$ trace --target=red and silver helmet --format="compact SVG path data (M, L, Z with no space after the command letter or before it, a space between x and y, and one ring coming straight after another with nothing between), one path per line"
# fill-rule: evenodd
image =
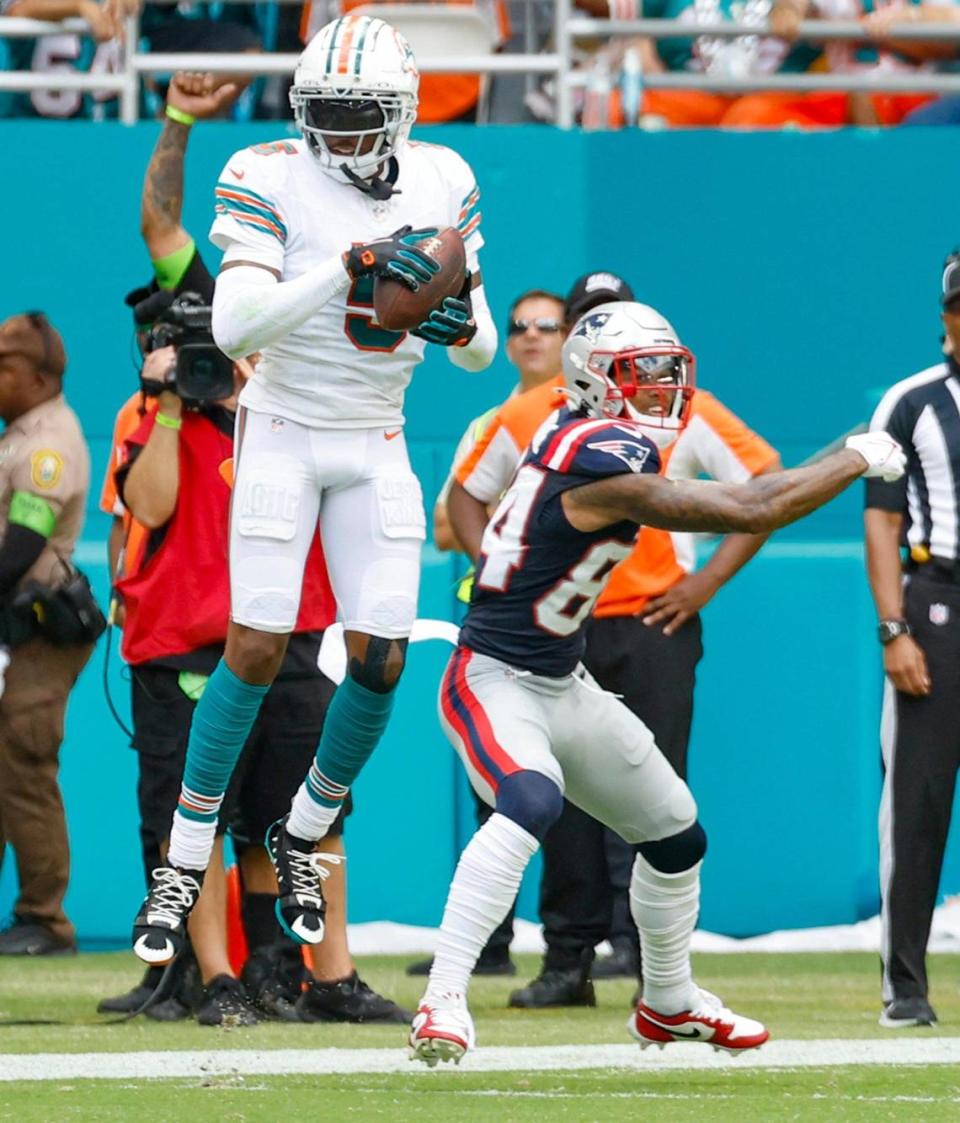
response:
M612 302L593 307L575 323L562 349L563 374L568 394L595 416L623 416L625 412L646 426L674 436L687 424L695 383L695 360L693 354L682 344L670 323L651 307L635 302Z
M349 174L368 180L403 145L417 116L419 73L410 45L397 30L381 19L364 16L348 16L332 21L319 30L301 54L289 96L297 126L325 171L344 182L352 182Z

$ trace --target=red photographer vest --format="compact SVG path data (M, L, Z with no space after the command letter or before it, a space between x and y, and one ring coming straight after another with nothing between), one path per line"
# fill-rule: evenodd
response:
M184 413L179 443L180 488L174 513L166 527L162 543L139 567L118 583L126 609L121 651L126 662L136 665L159 658L187 653L225 640L229 616L228 531L232 478L233 441L210 420L199 413ZM336 608L320 545L319 534L315 534L307 559L301 601L295 631L320 631L335 622ZM151 414L129 441L133 445L144 445L155 423Z

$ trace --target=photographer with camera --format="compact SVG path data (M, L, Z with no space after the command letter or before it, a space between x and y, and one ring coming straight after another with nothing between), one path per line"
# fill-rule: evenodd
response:
M157 402L126 443L127 459L115 474L122 506L148 531L140 555L117 585L125 606L122 654L131 667L134 744L140 757L139 799L143 838L164 839L178 798L190 722L207 677L222 654L229 614L227 548L236 394L251 369L246 359L234 363L216 349L209 329L210 311L195 293L175 297L160 312L155 295L134 310L138 320L151 319L141 380L143 393ZM181 982L175 996L149 1011L162 1019L186 1015L193 1004L201 1024L253 1024L260 1014L294 1020L404 1021L407 1015L361 983L347 950L341 821L324 858L330 870L330 939L315 952L311 985L301 996L302 962L299 948L281 935L274 913L277 881L260 841L271 823L282 815L312 757L334 687L317 668L322 631L336 616L317 534L306 563L311 577L283 666L248 741L218 828L218 852L190 925L191 941L205 992L197 1002ZM223 832L237 820L243 828L234 835L244 889L243 920L251 953L241 983L230 970L226 935L226 884L222 856ZM159 980L158 968L151 968L140 987L101 1009L138 1008Z
M90 471L88 450L79 422L63 396L62 381L67 360L62 339L43 313L27 312L0 323L0 416L7 425L0 442L0 645L8 662L0 705L0 862L7 843L15 852L20 886L12 924L0 934L0 955L49 955L75 952L75 930L62 909L69 878L69 849L63 803L57 780L67 698L105 623L84 578L69 562L83 524Z

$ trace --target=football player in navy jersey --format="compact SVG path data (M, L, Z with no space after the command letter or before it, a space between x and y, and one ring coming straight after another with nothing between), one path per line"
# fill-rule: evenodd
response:
M639 847L630 885L631 907L643 947L643 990L628 1027L641 1046L700 1040L734 1053L764 1044L769 1032L760 1023L733 1012L692 981L688 949L699 907L699 871L707 843L691 793L664 758L647 728L615 695L601 690L581 665L585 623L613 567L628 554L641 523L671 530L759 533L779 528L817 509L862 475L898 479L906 462L898 444L884 432L850 437L842 450L808 467L766 474L738 486L704 481L672 481L659 474L658 441L684 426L694 383L694 360L663 316L643 305L623 302L596 307L578 321L562 350L567 403L541 426L485 531L471 606L440 690L440 719L476 791L495 811L464 849L450 888L430 980L409 1034L412 1055L430 1065L461 1058L474 1044L474 1027L466 1003L467 983L478 954L516 896L525 867L561 810L563 796Z

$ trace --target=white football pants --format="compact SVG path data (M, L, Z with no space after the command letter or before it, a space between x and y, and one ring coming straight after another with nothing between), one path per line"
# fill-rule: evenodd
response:
M441 684L439 704L441 724L465 767L476 793L491 806L495 806L497 788L506 775L528 769L553 779L569 801L632 843L660 840L678 833L695 823L698 809L690 792L658 748L650 730L614 695L601 689L583 667L561 679L526 673L461 646L453 654Z
M236 623L268 633L292 632L298 613L306 557L319 520L324 556L344 628L386 638L408 637L416 616L421 544L425 537L425 518L420 484L410 468L403 432L393 427L349 430L312 428L279 416L238 409L235 442L235 480L230 523L231 617Z

